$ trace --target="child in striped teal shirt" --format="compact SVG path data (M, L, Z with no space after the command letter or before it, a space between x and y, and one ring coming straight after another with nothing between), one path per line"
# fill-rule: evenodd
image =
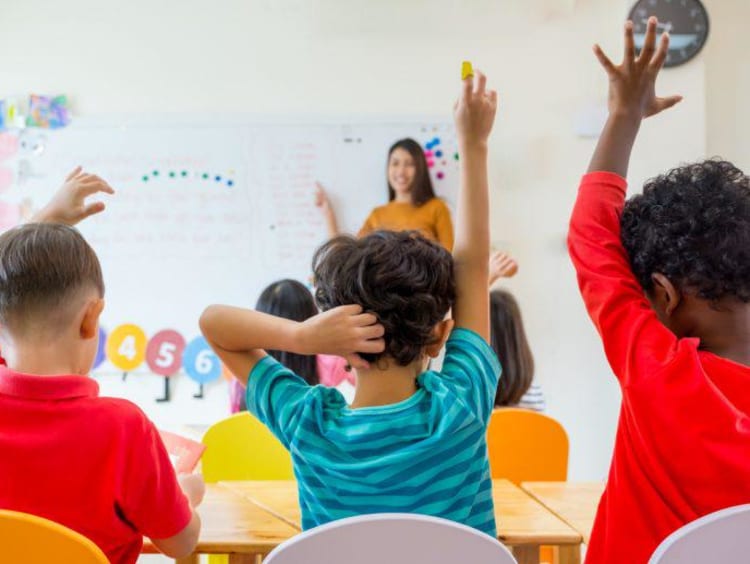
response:
M376 232L360 239L339 236L325 244L315 255L316 300L324 312L301 323L227 306L209 306L200 318L202 331L218 355L247 389L247 406L290 450L298 483L304 529L337 519L366 513L414 512L456 520L494 536L496 532L485 433L501 368L489 344L488 262L489 244L487 142L496 111L496 93L485 89L485 76L465 78L462 93L454 112L461 156L461 183L454 254L414 232ZM286 350L302 354L334 354L346 357L357 373L356 394L350 406L336 389L308 386L304 380L264 353L263 349ZM441 372L425 370L430 357L435 357L445 344L446 354ZM445 319L452 308L453 319Z

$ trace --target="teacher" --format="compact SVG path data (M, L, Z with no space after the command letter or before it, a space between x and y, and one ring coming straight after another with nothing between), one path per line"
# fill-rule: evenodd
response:
M449 210L444 201L435 195L422 147L414 139L406 138L393 143L388 152L387 173L389 203L372 209L357 235L361 237L375 230L389 230L393 231L418 230L426 237L438 242L449 251L452 251L454 239L452 223ZM321 210L326 220L330 237L340 234L335 213L322 186L317 184L316 204Z

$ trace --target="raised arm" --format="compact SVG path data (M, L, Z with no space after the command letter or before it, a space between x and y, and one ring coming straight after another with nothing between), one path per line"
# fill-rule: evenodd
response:
M648 22L644 46L640 55L636 57L632 22L628 21L625 26L625 51L622 63L616 67L604 53L599 45L595 45L594 51L609 78L609 116L590 163L589 172L606 171L626 177L632 148L642 120L656 114L677 104L683 98L676 96L662 98L655 95L655 82L667 56L669 41L668 33L663 34L656 49L656 33L657 19L653 16Z
M626 190L625 177L633 145L642 120L676 104L681 97L658 98L655 94L655 80L667 54L668 38L665 34L656 48L656 18L649 20L643 51L635 56L632 22L625 25L625 51L623 62L616 67L597 45L594 51L609 77L609 117L592 158L588 174L583 178L571 218L568 239L569 252L577 273L580 290L590 316L601 336L609 362L617 376L624 381L641 374L655 374L663 364L671 359L678 342L675 336L659 322L632 271L620 238L620 216L624 205Z
M359 305L341 306L315 316L303 322L298 322L251 310L219 305L208 306L200 318L201 331L218 356L234 375L244 384L256 363L265 356L265 349L281 350L302 354L328 354L346 357L351 365L357 367L367 367L367 363L358 356L356 352L378 353L384 350L383 329L373 314L364 313Z
M83 172L82 168L78 166L70 173L62 186L56 193L47 205L32 217L32 222L62 223L72 226L92 215L102 212L105 208L105 204L99 201L86 203L86 199L95 194L99 193L114 194L113 190L106 181L95 175Z
M457 296L453 314L456 327L471 329L487 340L489 339L489 318L488 269L490 244L488 179L487 166L488 150L487 141L493 125L497 104L497 94L494 90L486 91L486 78L481 72L477 72L476 81L472 75L464 78L462 93L454 109L454 117L457 129L460 159L461 181L457 210L456 233L453 254L454 258Z

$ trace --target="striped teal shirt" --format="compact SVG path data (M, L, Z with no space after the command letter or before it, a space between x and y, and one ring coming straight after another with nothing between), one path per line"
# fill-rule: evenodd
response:
M366 513L411 512L447 518L496 536L490 476L485 435L500 372L500 365L493 351L479 335L466 329L455 329L448 340L442 372L428 371L417 377L418 391L408 399L392 405L350 409L339 391L321 386L312 387L269 356L258 363L250 374L247 390L247 406L279 439L290 450L298 483L303 528L307 529L333 520Z

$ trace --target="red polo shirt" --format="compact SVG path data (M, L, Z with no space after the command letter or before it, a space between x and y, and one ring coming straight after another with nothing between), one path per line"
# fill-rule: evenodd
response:
M679 339L660 323L633 274L620 239L620 216L624 204L626 181L616 174L599 172L584 176L570 223L569 246L583 299L603 342L605 353L622 390L622 403L609 478L598 509L585 562L592 564L645 564L660 542L673 531L701 516L726 507L750 502L750 368L701 350L697 338Z
M192 514L188 501L180 489L170 460L155 427L138 407L126 400L98 397L98 385L92 378L72 375L38 376L16 373L0 366L0 508L31 513L63 524L93 540L114 563L134 563L142 547L142 536L160 539L174 536L188 525Z

